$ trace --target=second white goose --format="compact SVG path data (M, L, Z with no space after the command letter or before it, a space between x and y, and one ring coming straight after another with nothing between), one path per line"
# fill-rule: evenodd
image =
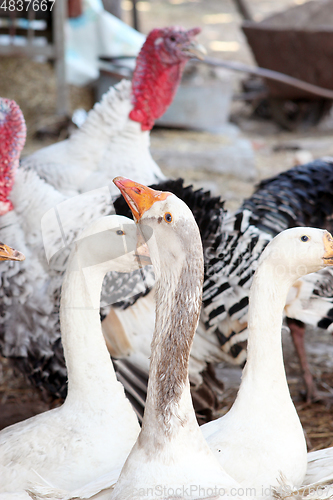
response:
M63 283L60 315L64 352L68 370L68 396L62 406L6 428L0 432L0 493L17 492L34 484L42 482L52 487L70 490L80 487L99 476L122 466L139 433L139 424L129 402L125 397L122 385L117 381L102 333L99 314L101 289L104 276L108 271L129 272L139 267L136 257L137 231L134 222L124 217L110 216L99 219L83 232L74 244Z
M281 472L290 484L297 486L301 484L305 476L307 464L307 452L303 430L289 392L284 368L281 339L282 316L288 292L293 283L302 276L317 271L333 263L333 239L327 231L304 227L285 230L273 239L262 253L253 281L250 294L248 352L247 362L243 372L242 381L235 403L226 415L201 427L204 436L220 463L230 475L243 485L255 487L258 494L269 495L269 487L277 485Z

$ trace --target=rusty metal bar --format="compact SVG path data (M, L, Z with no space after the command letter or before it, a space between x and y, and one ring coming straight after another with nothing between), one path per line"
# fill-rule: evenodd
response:
M135 30L140 31L140 26L138 13L137 6L137 0L132 0L132 12L133 26Z
M254 67L241 63L233 61L228 61L206 57L201 61L211 66L218 67L222 67L233 71L249 73L250 74L277 81L300 89L306 92L328 99L333 100L333 91L306 82L282 73L276 71L258 67Z

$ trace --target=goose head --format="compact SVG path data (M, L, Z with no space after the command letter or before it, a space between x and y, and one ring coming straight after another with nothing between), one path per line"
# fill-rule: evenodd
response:
M193 260L199 260L201 266L202 256L202 248L200 234L192 212L185 203L170 192L157 191L133 181L122 177L116 177L113 182L120 190L128 204L148 246L156 277L160 276L163 269L169 273L179 273L188 255Z
M20 252L2 243L0 243L0 261L12 260L13 261L21 261L25 260L25 256Z
M316 272L329 265L333 265L333 239L331 235L328 231L320 229L305 227L294 227L286 230L277 235L269 244L264 251L259 261L259 265L269 260L270 265L274 266L274 271L277 275L284 276L289 275L292 280L295 281L302 276L311 273Z
M126 217L114 215L110 215L97 220L81 233L75 244L75 253L77 260L78 268L85 268L98 265L102 272L106 272L112 269L118 272L130 272L140 267L151 263L148 250L134 222Z

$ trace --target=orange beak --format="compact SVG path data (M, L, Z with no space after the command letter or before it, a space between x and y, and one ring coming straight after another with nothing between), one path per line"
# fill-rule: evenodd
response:
M324 262L328 265L332 265L333 263L333 239L331 235L328 231L325 231L324 236L323 238L324 242L325 253L323 257Z
M21 261L25 260L25 256L20 252L2 243L0 243L0 261L12 260L13 261Z
M122 177L116 177L113 181L114 183L120 190L131 210L137 223L144 213L157 201L163 201L172 193L154 190L138 183Z

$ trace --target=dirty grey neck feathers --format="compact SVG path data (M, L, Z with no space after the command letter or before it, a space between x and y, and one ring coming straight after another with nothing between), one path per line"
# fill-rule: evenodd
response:
M190 352L199 317L201 305L203 276L203 257L202 248L201 243L191 247L191 253L184 252L185 257L179 272L173 273L169 266L164 267L165 271L157 281L155 294L156 302L156 324L152 343L151 366L148 387L146 410L158 422L164 436L169 434L171 430L170 420L177 415L177 408L184 391L189 391L188 376L188 368ZM143 421L143 432L145 426Z

